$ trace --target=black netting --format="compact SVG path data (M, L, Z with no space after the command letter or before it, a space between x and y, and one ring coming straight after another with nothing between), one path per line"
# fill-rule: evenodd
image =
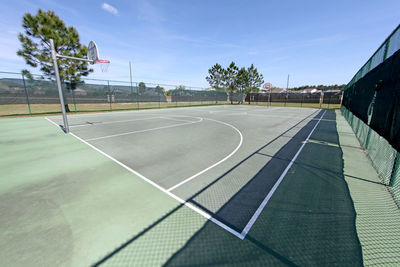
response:
M369 126L379 134L384 137L398 150L400 149L400 110L399 106L400 102L400 51L398 51L355 83L346 89L344 94L343 105L356 116ZM378 87L378 91L374 89ZM368 121L370 116L370 124Z
M207 91L187 90L183 90L177 89L172 91L172 95L171 100L173 102L185 102L206 101L210 102L214 101L216 102L221 101L227 101L227 95L225 92L217 91Z

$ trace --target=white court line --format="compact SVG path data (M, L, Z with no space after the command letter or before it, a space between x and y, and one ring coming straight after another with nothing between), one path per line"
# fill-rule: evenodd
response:
M138 119L122 120L116 121L102 122L94 123L90 123L75 125L71 125L68 127L80 127L93 126L107 124L119 123L124 122L139 121L144 120L157 119L163 118L159 116L157 117L144 118Z
M160 117L160 118L174 121L178 121L189 122L193 122L191 121L178 119L166 117L162 116L164 117ZM195 118L200 118L198 117L192 117ZM173 116L175 115L170 115Z
M263 114L246 113L248 112L245 113L240 113L224 114L226 116L233 116L246 115L251 116L266 117L283 118L304 119L304 116L289 116L281 115ZM308 116L312 114L312 113L310 114L305 114L305 116ZM310 119L313 120L319 120L317 119Z
M172 193L167 191L167 190L157 184L136 171L132 169L116 159L89 143L74 134L70 132L70 134L77 139L90 147L119 165L140 178L158 189L176 200L199 214L209 220L216 224L225 230L229 232L242 240L245 238L241 234L220 221L214 218L209 214L201 209L190 203L184 200ZM47 118L44 118L56 126L59 127L56 123L52 121Z
M127 135L133 134L140 133L157 130L171 128L186 125L200 122L204 119L202 118L201 117L199 121L182 123L178 124L171 125L153 128L135 131L111 135L99 137L94 138L86 139L86 141L91 141L109 138Z
M208 112L210 113L212 114L213 113L226 112L231 110L224 110L226 109L222 110L210 111Z
M212 165L205 169L186 179L185 179L181 182L167 189L168 192L170 192L175 189L186 183L204 173L218 165L225 161L235 154L241 146L243 141L243 136L241 132L235 127L232 125L225 122L220 121L208 118L206 118L204 119L212 121L226 125L232 128L238 133L240 137L240 141L236 148L228 155L221 160Z
M316 128L326 112L326 110L319 119L314 127L293 158L279 178L269 193L260 205L254 214L241 233L240 233L218 220L212 217L211 215L194 205L185 201L169 191L163 188L149 179L120 162L111 156L102 151L79 137L70 132L70 134L79 140L92 148L134 174L176 200L219 226L237 237L242 240L244 239L252 227L266 205L295 161ZM56 126L59 127L56 123L52 121L47 118L44 118ZM207 118L209 120L213 120L208 118ZM221 122L225 124L227 123Z
M156 115L161 112L161 113L165 114L165 112L172 112L177 110L178 109L191 109L189 110L198 109L203 109L207 110L208 109L216 107L214 106L196 106L192 107L176 107L169 109L143 109L135 110L137 109L129 110L114 110L111 112L109 111L92 113L76 114L67 115L70 117L89 117L110 116L115 116L115 114L125 114L134 113L138 112L143 114L144 115ZM221 107L229 106L231 105L225 104L220 104L222 105L218 105L218 107L222 106ZM55 115L53 116L57 116L59 115Z
M314 127L301 146L288 165L274 185L266 197L255 212L252 217L243 230L241 234L244 238L245 237L257 219L268 202L282 181L293 164L304 147L308 141L314 131L325 114L327 110L325 110L321 117L319 119Z

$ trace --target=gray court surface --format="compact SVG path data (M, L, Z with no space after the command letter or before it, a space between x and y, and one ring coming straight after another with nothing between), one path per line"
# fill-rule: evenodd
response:
M273 193L273 187L301 146L323 115L323 111L316 109L284 108L252 106L230 106L221 106L152 110L143 111L74 115L69 115L69 122L72 135L107 156L118 162L122 166L149 182L171 196L181 201L187 201L192 209L206 217L212 217L215 223L242 239L249 230L256 219L257 210L268 195ZM261 182L259 187L250 189L250 192L241 191L265 166L290 140L292 144L284 151L281 157L270 163L274 166L268 169L270 180ZM55 124L62 124L61 118L50 117ZM235 196L238 200L235 205L234 200L227 208L227 203ZM242 200L249 202L244 204Z
M359 266L398 262L398 209L373 168L349 126L338 110L253 106L248 104L101 113L68 114L72 134L65 134L58 125L63 122L60 116L0 119L0 145L3 155L0 161L1 176L0 183L0 266L180 266L227 265L275 266L280 265L318 266L343 265Z

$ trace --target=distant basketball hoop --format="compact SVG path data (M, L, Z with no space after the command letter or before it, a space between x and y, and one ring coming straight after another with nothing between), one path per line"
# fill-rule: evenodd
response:
M270 83L265 83L263 86L264 89L266 90L270 90L272 88L272 84Z

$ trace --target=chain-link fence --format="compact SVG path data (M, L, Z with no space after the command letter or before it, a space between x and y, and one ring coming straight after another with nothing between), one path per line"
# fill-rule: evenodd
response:
M130 82L108 80L82 79L80 83L72 84L64 83L62 86L67 112L111 111L116 110L143 109L154 108L176 107L198 105L223 104L228 103L228 94L224 92L214 91L206 91L205 88L186 86L178 86L174 85ZM24 115L57 113L61 112L60 104L57 87L55 82L39 75L34 75L29 78L21 73L4 72L0 72L0 116L15 115Z
M246 95L245 100L248 103L262 104L278 106L289 106L329 108L339 108L341 103L342 93L339 89L334 91L321 91L313 93L311 92L295 92L291 91L285 92L255 93L250 93Z
M274 105L325 108L336 108L340 106L341 92L305 93L255 93L245 94L238 92L230 92L210 90L198 87L133 82L108 80L85 79L75 84L63 83L62 88L67 112L79 112L125 110L138 110L143 109L223 104L231 104L256 103ZM33 75L29 78L22 73L0 72L0 116L60 113L61 109L58 92L55 81L39 75Z
M400 25L399 25L345 87L343 101L342 112L344 116L349 122L357 136L361 144L366 150L383 183L387 185L397 203L400 204L400 158L399 154L400 148L400 42Z

